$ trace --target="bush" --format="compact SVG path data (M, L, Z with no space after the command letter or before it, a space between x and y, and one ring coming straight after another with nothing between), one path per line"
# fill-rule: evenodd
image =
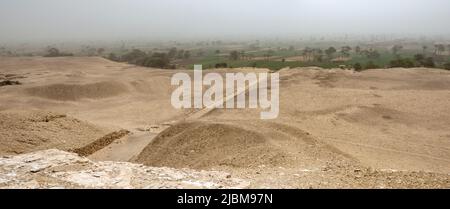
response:
M216 65L215 63L215 68L227 68L228 67L227 63L217 63Z
M191 55L190 51L185 51L183 56L185 59L189 59L191 56Z
M359 63L355 63L353 66L354 70L358 72L362 71L363 69L361 64Z
M414 58L418 63L423 63L424 59L425 61L425 56L422 54L416 54L415 53Z
M424 63L422 63L424 67L434 68L435 66L434 60L433 57L428 57L422 62Z
M47 49L47 54L44 55L44 57L60 57L69 56L73 56L73 54L69 53L63 53L58 50L60 49L54 48L51 48Z
M448 62L443 65L444 69L449 70L450 70L450 62Z
M174 47L170 49L167 55L169 58L175 58L177 54L177 48Z
M115 56L117 55L113 53L110 53L107 58L108 59L112 61L116 61L116 62L120 61L119 57Z
M230 59L233 60L238 60L239 58L239 52L235 51L231 51L230 54Z
M127 62L131 64L135 64L139 65L138 61L140 60L141 61L147 57L147 54L144 52L138 49L134 49L134 50L128 53L123 55L120 59L122 61Z
M134 49L134 50L128 53L123 55L119 58L113 53L109 54L107 58L113 61L119 61L146 67L165 68L170 69L174 69L177 67L174 65L170 65L170 60L169 56L165 53L154 53L150 55L138 49Z
M378 59L380 57L380 53L376 50L371 50L373 51L369 51L366 56L368 57L366 58L373 59Z
M139 64L146 67L165 68L174 69L175 67L174 65L170 65L170 60L167 54L165 53L155 53L151 56L148 56L143 59L141 64Z
M411 59L407 58L401 59L403 58L398 58L400 59L392 60L390 62L390 66L391 68L400 67L407 68L411 68L415 67L415 65L413 61Z
M376 69L381 68L379 66L375 64L371 61L370 61L366 64L365 69Z

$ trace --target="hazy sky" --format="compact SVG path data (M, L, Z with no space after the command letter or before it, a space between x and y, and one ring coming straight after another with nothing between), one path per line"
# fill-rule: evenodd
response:
M87 39L156 38L199 37L240 36L286 36L306 34L320 34L324 35L339 34L391 34L444 35L450 34L450 0L444 0L0 0L0 41L57 39L62 40Z

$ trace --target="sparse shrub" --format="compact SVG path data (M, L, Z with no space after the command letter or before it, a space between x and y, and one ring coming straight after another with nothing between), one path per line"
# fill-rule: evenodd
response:
M47 50L47 54L44 55L44 57L60 57L69 56L73 56L73 54L69 53L63 53L59 51L59 49L53 47L48 49Z
M356 46L354 49L355 53L360 54L361 50L361 47L360 46Z
M175 58L177 54L177 48L174 47L170 49L167 55L168 55L169 58Z
M435 66L434 60L433 57L428 57L424 60L423 65L425 67L434 68Z
M233 60L238 60L239 58L239 52L234 50L235 51L231 51L230 54L230 59Z
M150 55L138 49L134 49L134 50L120 57L120 60L115 54L111 53L108 59L115 61L120 61L141 66L150 67L161 68L174 69L177 67L174 65L170 65L170 59L167 53L154 53Z
M197 57L201 57L204 56L205 52L202 50L201 50L197 52L196 55Z
M348 57L350 56L350 52L352 48L349 46L345 46L341 47L341 48L340 52L343 57Z
M120 60L126 62L130 63L131 64L135 64L139 65L138 61L143 61L141 60L147 56L147 54L146 53L138 49L135 49L130 52L126 54L123 55Z
M419 63L423 63L424 59L425 61L425 56L422 54L415 54L414 56L414 60Z
M358 72L362 71L363 69L361 64L359 63L355 63L353 66L354 70Z
M450 70L450 62L448 62L443 65L444 69L449 70Z
M398 58L400 59L392 60L391 60L389 65L391 68L400 67L407 68L411 68L415 67L415 65L413 61L411 59L407 58Z
M227 63L217 63L215 66L215 68L227 68L228 64L227 66Z
M180 50L178 50L177 54L176 58L177 56L177 59L183 59L184 57L184 53L186 52L182 49Z
M333 47L329 47L329 48L325 50L326 55L331 59L334 53L336 53L337 50Z
M414 54L414 59L418 64L419 66L428 67L432 68L435 67L435 61L433 57L426 57L422 54L416 54L415 56Z
M103 48L99 48L98 47L97 52L98 55L102 55L105 51L105 49Z
M165 68L173 69L177 66L171 65L170 64L170 60L167 54L165 53L155 53L151 56L147 56L144 60L142 66L148 67Z
M110 53L107 58L108 59L112 61L116 61L116 62L120 61L119 57L117 57L117 55L113 53Z
M323 62L323 55L320 54L316 56L316 60L319 62Z
M189 59L191 55L190 52L191 51L185 51L183 56L184 56L185 59Z
M370 50L372 51L368 51L366 55L368 58L373 59L378 59L380 57L380 53L376 50Z
M60 53L59 49L55 48L50 48L47 50L47 54L43 56L46 57L55 57L59 55Z
M381 68L379 66L375 64L371 61L370 61L366 64L365 69L374 69Z
M398 54L403 48L403 46L401 45L394 45L391 49L391 50L394 55L398 55Z

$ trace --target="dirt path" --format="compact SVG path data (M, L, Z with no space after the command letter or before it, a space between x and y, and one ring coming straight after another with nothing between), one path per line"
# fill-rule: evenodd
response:
M130 160L142 151L142 150L158 133L142 132L135 132L130 135L117 140L113 143L89 156L88 156L91 160L106 161L121 161L125 162Z
M122 138L109 145L87 157L92 160L103 161L121 161L126 162L139 155L144 148L162 131L171 126L162 126L160 130L156 133L148 132L135 132L128 136ZM222 104L230 100L235 98L236 96L246 92L250 88L254 87L258 82L250 83L245 89L240 91L236 91L234 95L228 95L223 99L217 102L198 111L194 112L187 116L184 120L193 120L198 119L207 114L211 111L214 110L217 104Z

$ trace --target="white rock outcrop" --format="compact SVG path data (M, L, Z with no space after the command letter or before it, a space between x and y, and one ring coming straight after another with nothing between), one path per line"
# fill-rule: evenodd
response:
M161 167L148 167L143 165L124 162L95 162L73 153L53 149L0 158L0 188L131 188L147 188L151 189L156 188L244 188L248 187L249 183L240 179L235 178L231 178L229 174L217 171L198 171L187 169L177 169Z

